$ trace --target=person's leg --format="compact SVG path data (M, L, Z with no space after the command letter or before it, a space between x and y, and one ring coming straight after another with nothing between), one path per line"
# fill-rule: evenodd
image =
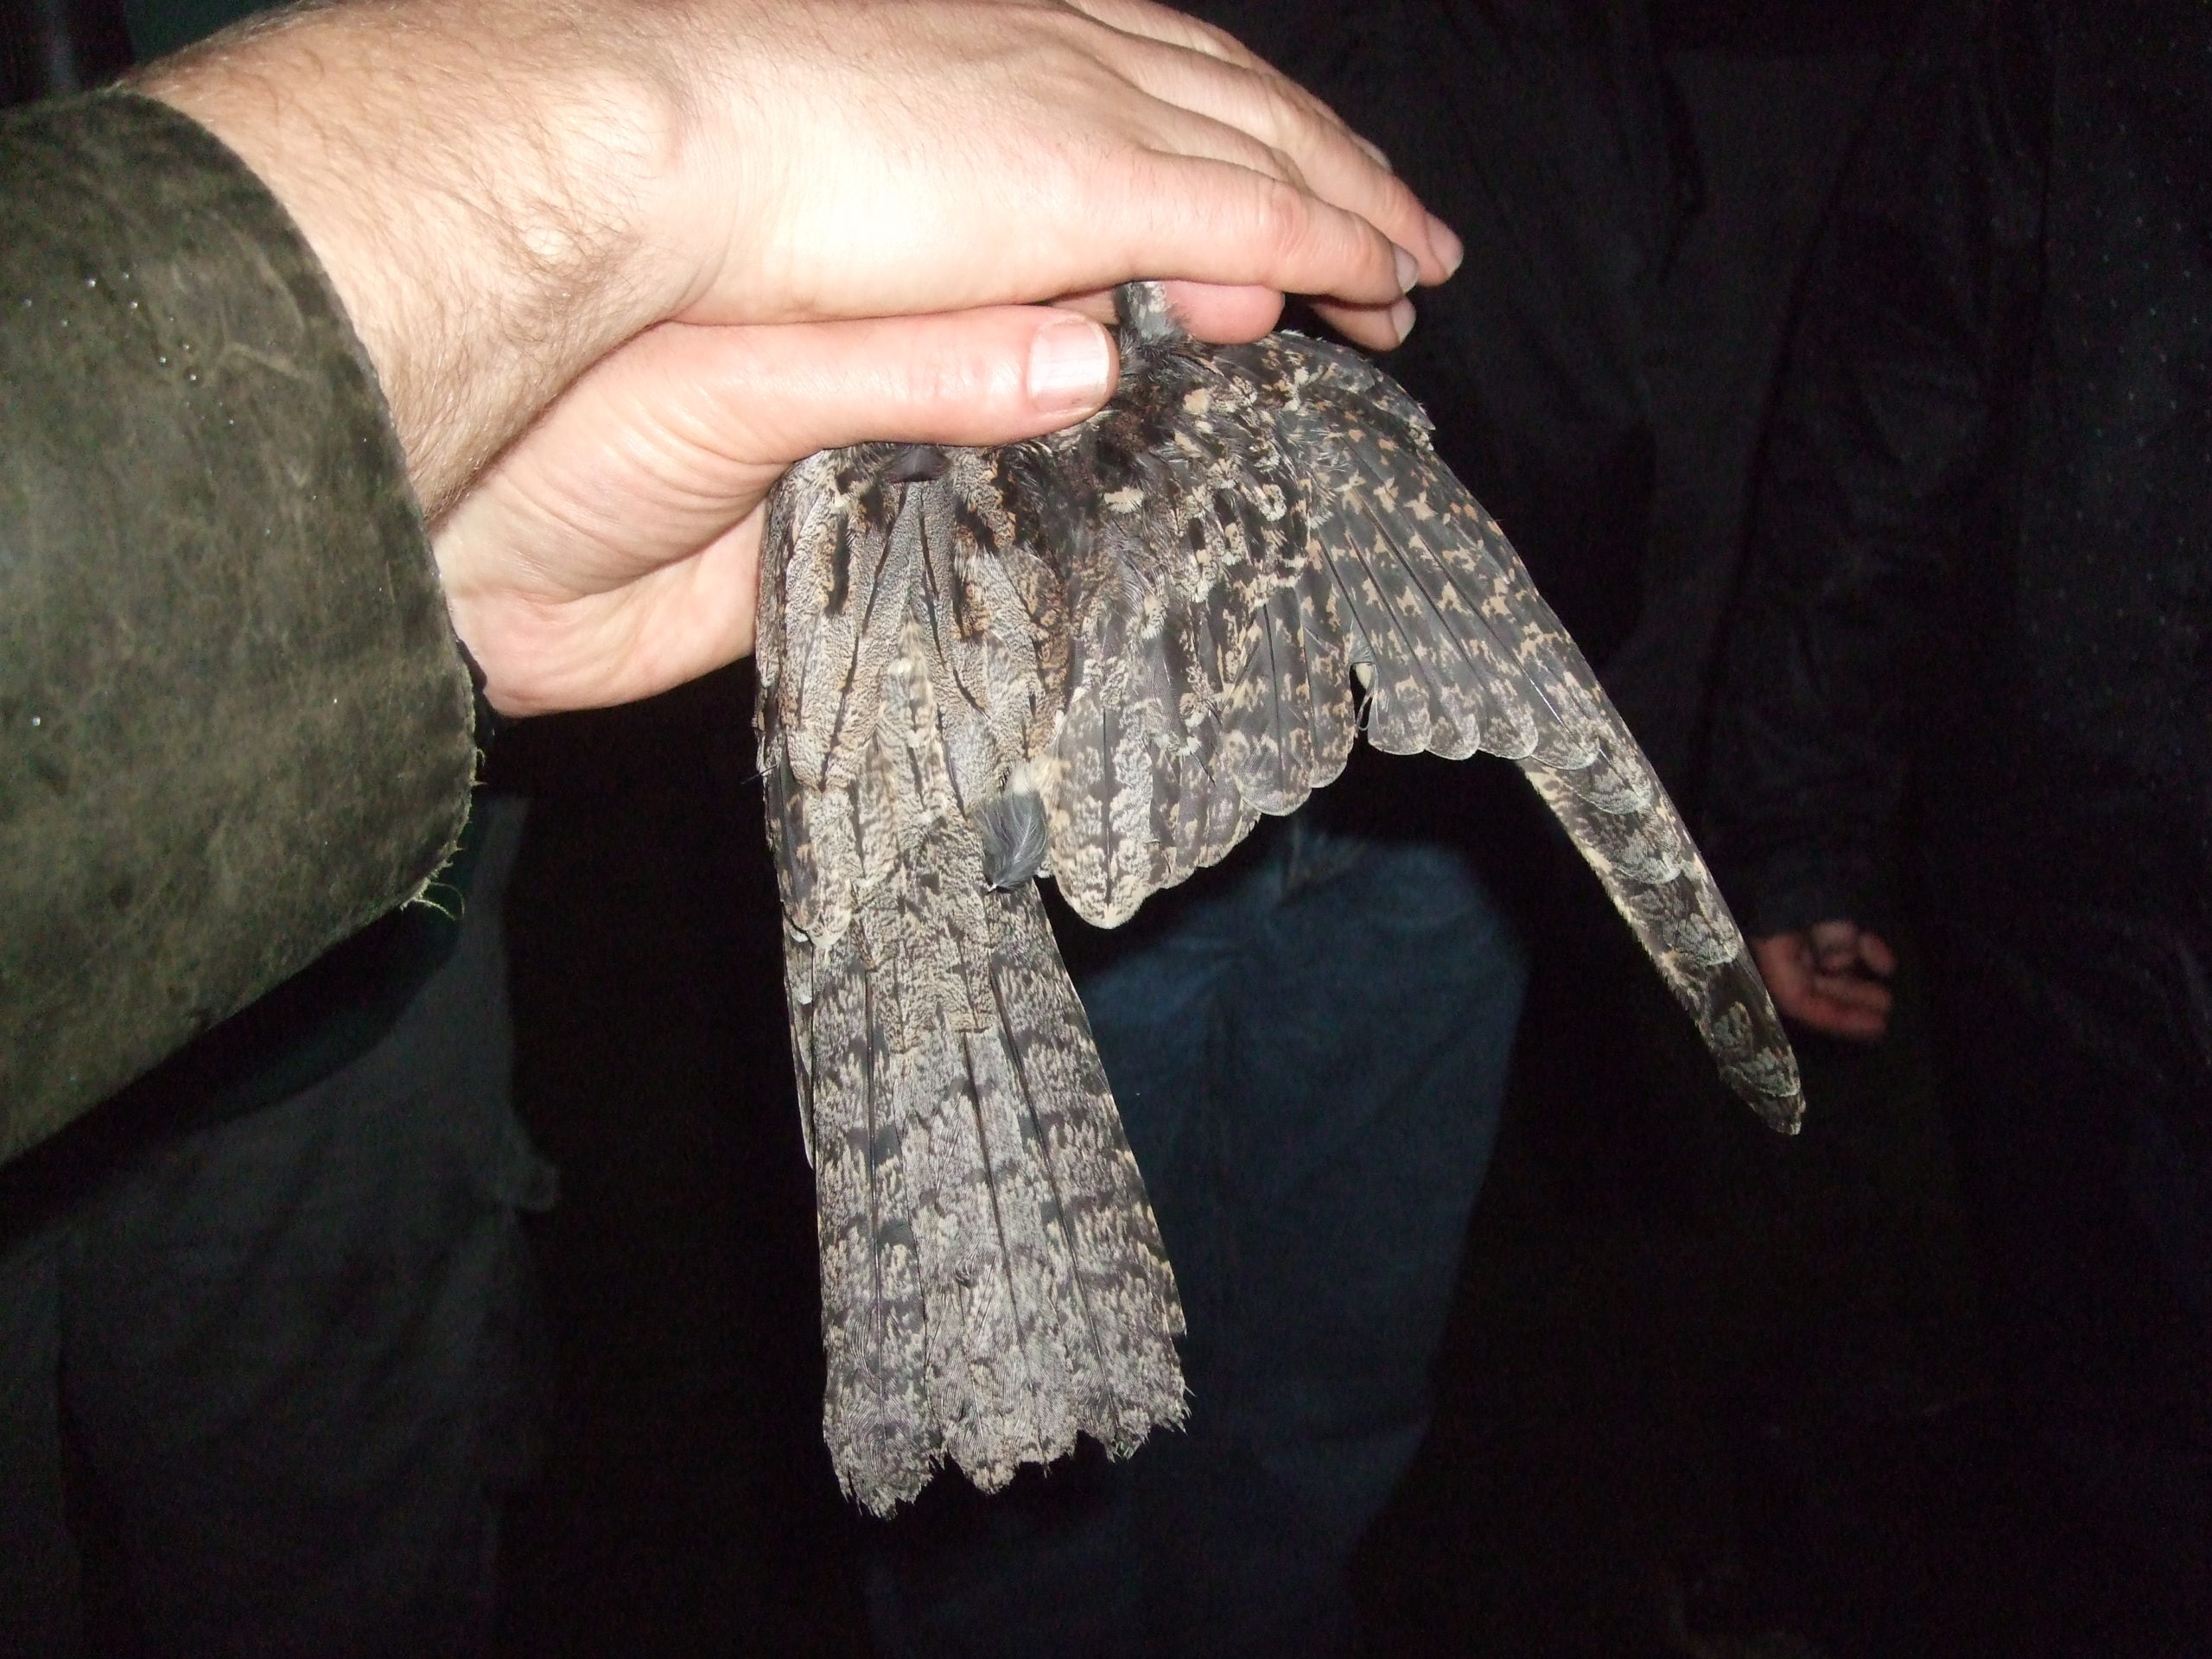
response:
M512 1468L525 1276L515 1209L548 1198L550 1175L523 1141L508 1100L509 1039L498 896L520 823L494 823L457 945L381 1040L353 1063L283 1102L178 1141L143 1160L73 1221L61 1269L64 1410L118 1533L122 1571L146 1651L157 1654L444 1655L479 1650L489 1635L499 1503Z
M1238 971L1224 987L1205 1100L1190 1109L1205 1126L1214 1172L1205 1208L1217 1236L1201 1262L1205 1332L1193 1318L1191 1426L1180 1472L1165 1458L1137 1470L1149 1535L1179 1585L1156 1637L1195 1654L1338 1652L1351 1643L1350 1554L1408 1466L1430 1421L1431 1379L1470 1214L1494 1143L1527 969L1520 945L1467 862L1446 848L1331 836L1294 819L1269 903L1256 915Z
M73 1659L80 1650L79 1564L67 1524L58 1390L60 1346L55 1230L42 1227L25 1236L0 1238L0 1659Z

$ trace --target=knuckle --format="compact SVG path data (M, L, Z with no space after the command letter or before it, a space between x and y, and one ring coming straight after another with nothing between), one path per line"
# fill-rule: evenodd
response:
M1262 60L1227 30L1201 20L1188 19L1189 31L1195 43L1211 54L1247 68L1261 66Z
M1286 180L1271 178L1263 181L1253 203L1251 231L1255 242L1271 261L1287 259L1303 251L1312 237L1313 227L1313 207L1305 194Z

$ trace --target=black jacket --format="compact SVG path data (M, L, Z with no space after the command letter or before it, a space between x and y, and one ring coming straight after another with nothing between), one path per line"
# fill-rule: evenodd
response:
M2025 971L2065 987L2086 1014L2212 1076L2212 14L2192 0L1986 0L1947 9L1903 65L1853 166L1812 275L1762 471L1754 540L1716 715L1708 845L1738 913L1759 933L1837 916L1878 921L1895 909L1898 868L1916 873L1936 921L2009 940Z

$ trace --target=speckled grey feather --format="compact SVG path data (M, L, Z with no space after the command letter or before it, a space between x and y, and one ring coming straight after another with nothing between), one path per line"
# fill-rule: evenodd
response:
M1199 346L1174 327L1152 284L1122 289L1122 385L1106 410L1069 432L992 451L877 444L810 457L771 499L760 611L761 763L786 921L787 982L807 1141L817 1173L828 1381L824 1430L845 1489L878 1513L912 1497L947 1458L988 1491L1090 1433L1119 1453L1184 1410L1173 1339L1183 1327L1171 1271L1084 1020L1029 877L1048 872L1077 912L1103 926L1229 852L1264 813L1287 813L1341 772L1356 731L1389 753L1497 753L1517 761L1575 842L1705 1037L1728 1084L1780 1129L1801 1114L1795 1060L1738 931L1675 811L1605 693L1493 523L1434 454L1419 406L1357 353L1286 332L1243 347Z

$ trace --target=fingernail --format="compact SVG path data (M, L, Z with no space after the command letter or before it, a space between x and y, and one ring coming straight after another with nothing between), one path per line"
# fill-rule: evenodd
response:
M1410 291L1419 280L1420 273L1419 263L1415 256L1405 248L1394 245L1396 275L1402 293Z
M1456 272L1465 258L1465 248L1461 239L1442 221L1432 214L1428 216L1427 223L1432 248L1446 268L1447 276Z
M1109 389L1113 357L1105 328L1088 319L1070 315L1041 327L1033 338L1027 375L1027 389L1034 405L1044 412L1059 412L1092 406L1103 402Z
M1414 324L1416 313L1413 302L1402 298L1390 306L1388 315L1395 333L1397 341L1402 344L1409 334Z
M1379 145L1362 136L1355 133L1351 135L1355 143L1379 166L1386 171L1395 171L1389 156Z

